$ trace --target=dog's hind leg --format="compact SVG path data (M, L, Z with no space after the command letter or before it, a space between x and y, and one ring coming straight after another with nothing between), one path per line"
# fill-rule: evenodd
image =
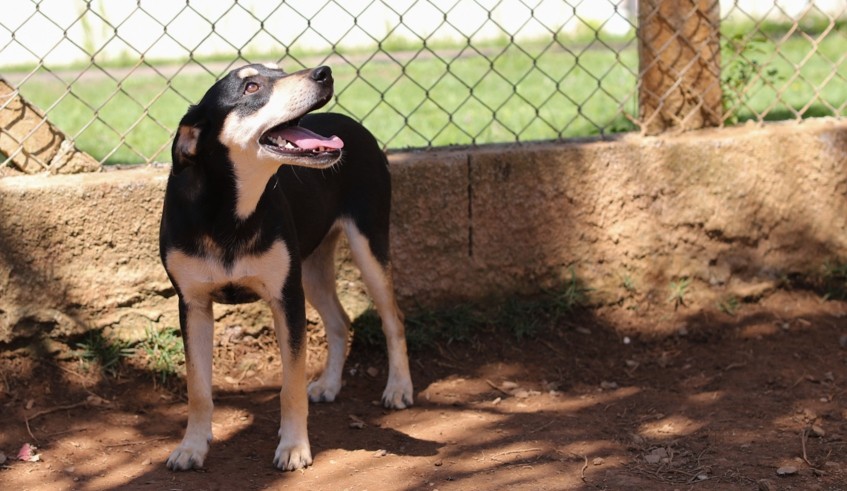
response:
M186 432L180 444L170 455L167 461L167 467L173 470L186 470L202 467L212 436L211 424L213 407L212 394L212 364L214 320L211 300L207 298L199 301L186 301L180 297L179 304L179 313L186 356L187 385L188 393L188 420Z
M389 371L387 384L382 397L383 405L389 408L402 409L413 405L413 388L409 368L406 341L402 314L396 302L388 254L388 241L387 228L385 234L374 234L367 237L352 220L343 220L342 222L350 247L352 257L362 274L362 278L371 296L382 321L382 327L386 338L389 362Z
M340 390L342 382L343 366L346 359L350 320L337 297L334 257L338 237L341 231L335 227L323 240L316 250L303 261L303 284L307 301L317 310L325 326L328 348L328 355L324 370L320 377L308 385L309 399L313 402L333 402Z
M305 344L305 300L299 274L290 273L283 289L282 299L274 299L270 301L274 321L274 325L283 365L282 380L280 395L280 423L279 434L280 440L274 456L274 466L282 470L296 470L312 464L312 458L307 430L308 402L306 391L306 362L307 352Z

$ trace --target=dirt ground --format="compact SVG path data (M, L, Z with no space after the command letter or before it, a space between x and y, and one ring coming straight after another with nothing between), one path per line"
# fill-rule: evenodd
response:
M628 489L675 490L847 490L847 305L800 291L779 291L753 304L742 304L732 316L713 308L638 312L622 308L582 311L521 341L502 331L480 332L469 342L443 343L411 353L417 405L404 411L388 411L377 405L385 379L385 354L355 344L347 365L346 384L337 403L311 405L309 427L315 464L304 471L281 473L270 465L277 442L279 363L273 339L267 336L223 344L216 348L214 439L204 470L173 474L163 464L181 437L186 416L183 381L157 385L147 370L124 366L116 377L104 376L97 370L82 370L78 361L45 354L35 356L25 347L0 351L0 448L2 490L104 489L198 490L229 489L399 490ZM15 459L24 444L35 445L36 462Z

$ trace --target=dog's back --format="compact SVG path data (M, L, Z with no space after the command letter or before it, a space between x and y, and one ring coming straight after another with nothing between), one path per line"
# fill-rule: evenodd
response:
M391 195L390 178L387 160L373 135L359 123L349 117L335 113L318 113L308 115L302 118L300 125L320 134L335 134L345 142L345 152L341 162L329 169L313 169L291 166L282 166L277 173L280 188L286 197L291 209L297 232L301 257L309 257L336 221L344 218L352 220L358 228L372 243L373 253L381 263L388 263L388 236Z

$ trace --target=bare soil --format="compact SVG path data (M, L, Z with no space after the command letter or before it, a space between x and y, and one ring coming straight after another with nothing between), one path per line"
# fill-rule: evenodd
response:
M643 312L622 308L582 311L521 341L503 330L480 331L468 342L441 343L411 353L417 405L404 411L388 411L376 404L384 385L386 361L383 352L354 344L347 367L346 385L338 402L311 406L309 425L315 464L302 472L282 473L271 467L278 423L279 356L269 335L226 342L216 348L214 439L204 470L181 473L168 472L163 462L181 437L186 415L183 381L158 384L150 372L129 364L114 378L83 368L49 343L0 351L0 449L7 459L0 467L0 488L12 490L178 489L451 490L552 489L749 490L847 490L847 303L822 300L812 293L779 291L753 304L742 304L735 315L683 306ZM38 462L15 460L20 448L27 443L37 446Z

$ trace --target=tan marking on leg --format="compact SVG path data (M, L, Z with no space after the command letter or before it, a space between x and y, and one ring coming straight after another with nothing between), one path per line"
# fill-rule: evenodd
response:
M396 302L390 269L382 266L372 253L367 239L350 220L342 220L342 226L347 236L354 261L361 271L363 280L373 300L382 321L382 326L387 342L389 361L389 376L383 396L383 404L390 408L402 409L413 404L413 389L409 369L406 342L402 315Z
M324 370L320 377L308 385L309 399L313 402L332 402L340 390L342 383L343 366L346 358L350 324L350 320L337 297L334 256L340 230L334 227L323 240L319 246L303 263L303 283L306 299L318 311L325 327L328 349L328 354Z
M186 301L187 310L186 321L187 327L186 362L188 397L188 421L185 435L179 446L171 453L166 465L173 470L185 470L202 467L212 438L212 429L211 424L213 408L212 391L212 361L214 320L211 300L205 299Z
M274 466L282 470L294 470L308 466L313 462L307 433L308 401L306 391L306 363L307 349L302 349L295 355L290 348L288 326L281 301L272 301L271 306L274 320L274 324L283 364L282 383L280 394L280 424L279 433L280 441L275 453Z

